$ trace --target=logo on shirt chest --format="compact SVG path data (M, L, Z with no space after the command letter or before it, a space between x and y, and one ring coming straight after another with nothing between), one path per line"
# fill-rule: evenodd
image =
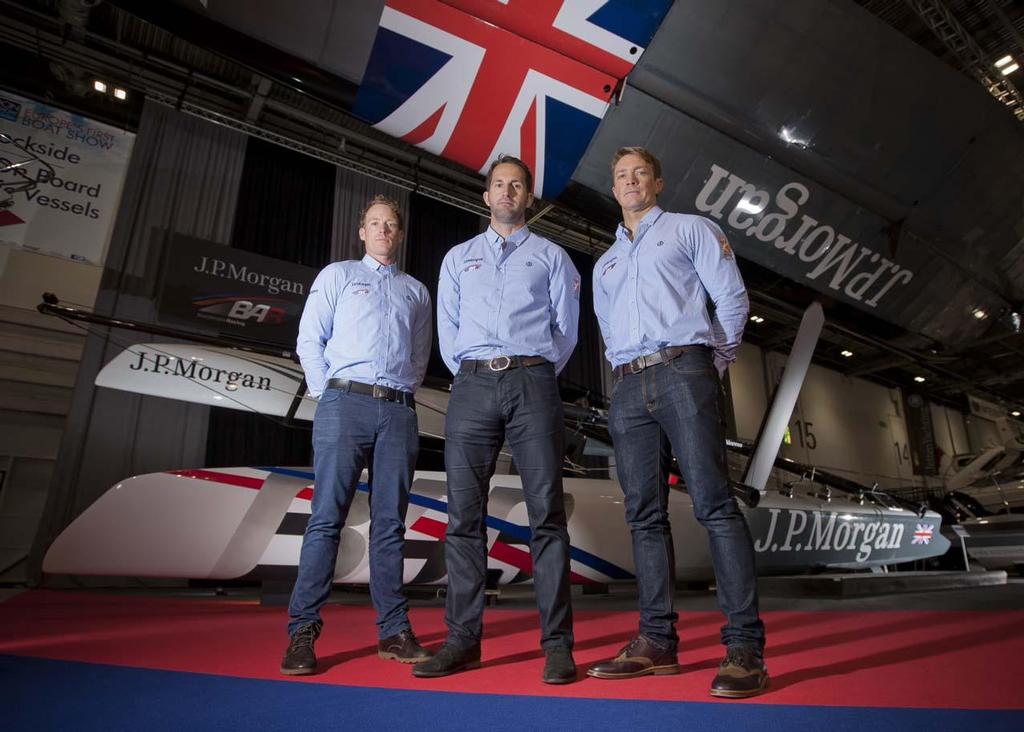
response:
M614 258L604 264L601 275L603 279L617 264L617 258Z

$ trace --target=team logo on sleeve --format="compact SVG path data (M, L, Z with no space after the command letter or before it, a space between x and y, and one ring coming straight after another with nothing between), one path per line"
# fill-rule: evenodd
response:
M581 282L581 277L577 276L573 278L573 283L572 287L574 295L578 299L580 294Z
M730 260L734 259L734 253L726 237L723 233L719 233L717 237L722 250L723 257Z

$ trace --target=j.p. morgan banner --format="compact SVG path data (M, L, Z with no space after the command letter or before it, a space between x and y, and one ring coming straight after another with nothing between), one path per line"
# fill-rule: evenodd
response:
M134 141L134 135L68 112L0 90L0 131L7 137L0 137L0 168L8 167L0 176L4 188L13 187L14 191L0 190L0 240L28 249L98 264L103 261L115 217L127 165Z
M299 319L311 284L317 273L315 269L178 234L170 235L157 229L155 236L166 237L163 281L158 306L159 321L293 347L295 343Z

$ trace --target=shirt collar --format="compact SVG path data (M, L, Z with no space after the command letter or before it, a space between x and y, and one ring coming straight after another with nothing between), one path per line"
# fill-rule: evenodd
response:
M381 263L368 254L365 254L361 261L363 265L378 273L394 276L397 271L397 264L395 263L389 265L385 265Z
M632 241L635 242L641 237L643 233L655 223L664 211L656 204L643 218L637 226L637 230L633 234ZM621 240L630 241L629 230L625 227L624 223L620 222L617 229L616 238Z
M484 233L485 238L491 246L499 247L505 241L517 246L527 239L530 233L528 227L524 225L515 231L507 238L501 236L490 225Z

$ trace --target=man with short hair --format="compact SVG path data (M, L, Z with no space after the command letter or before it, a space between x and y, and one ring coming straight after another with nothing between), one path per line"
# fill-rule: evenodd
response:
M569 547L561 470L563 458L563 412L556 377L573 352L577 338L580 276L564 250L526 228L525 212L533 202L531 173L523 161L503 155L490 166L483 198L492 213L488 231L449 250L442 265L438 290L438 330L441 355L455 377L445 422L448 522L445 545L448 582L446 609L447 639L434 658L413 668L414 676L435 677L479 667L487 557L486 517L489 488L501 444L507 437L522 484L530 528L530 550L546 660L542 678L545 683L564 684L575 680L569 576Z
M405 517L418 450L418 427L413 394L424 378L431 345L431 302L426 286L397 269L396 256L404 231L398 203L378 194L362 212L358 234L366 247L363 259L331 263L316 276L302 314L296 350L302 364L310 395L319 398L313 428L315 486L310 519L303 538L298 575L289 606L289 644L280 668L285 675L313 674L317 667L314 644L322 629L320 610L328 599L335 570L340 536L363 469L369 467L370 540L369 549L371 598L377 613L379 657L412 664L431 657L417 642L407 616L407 602L402 594Z
M753 545L747 524L730 492L720 411L723 394L720 382L739 345L749 309L746 292L729 243L718 225L703 217L665 212L656 203L663 186L660 161L642 147L620 148L612 160L613 192L624 216L613 245L597 262L594 272L594 306L615 378L609 420L619 480L624 493L626 518L631 530L640 608L639 634L613 659L591 665L588 675L611 680L679 672L673 601L675 581L674 551L668 513L668 482L660 467L660 435L667 436L677 457L697 519L708 531L719 602L727 621L721 632L727 653L711 686L712 696L745 697L760 693L769 681L763 659L764 629L758 610ZM715 304L713 317L706 306L708 298Z

